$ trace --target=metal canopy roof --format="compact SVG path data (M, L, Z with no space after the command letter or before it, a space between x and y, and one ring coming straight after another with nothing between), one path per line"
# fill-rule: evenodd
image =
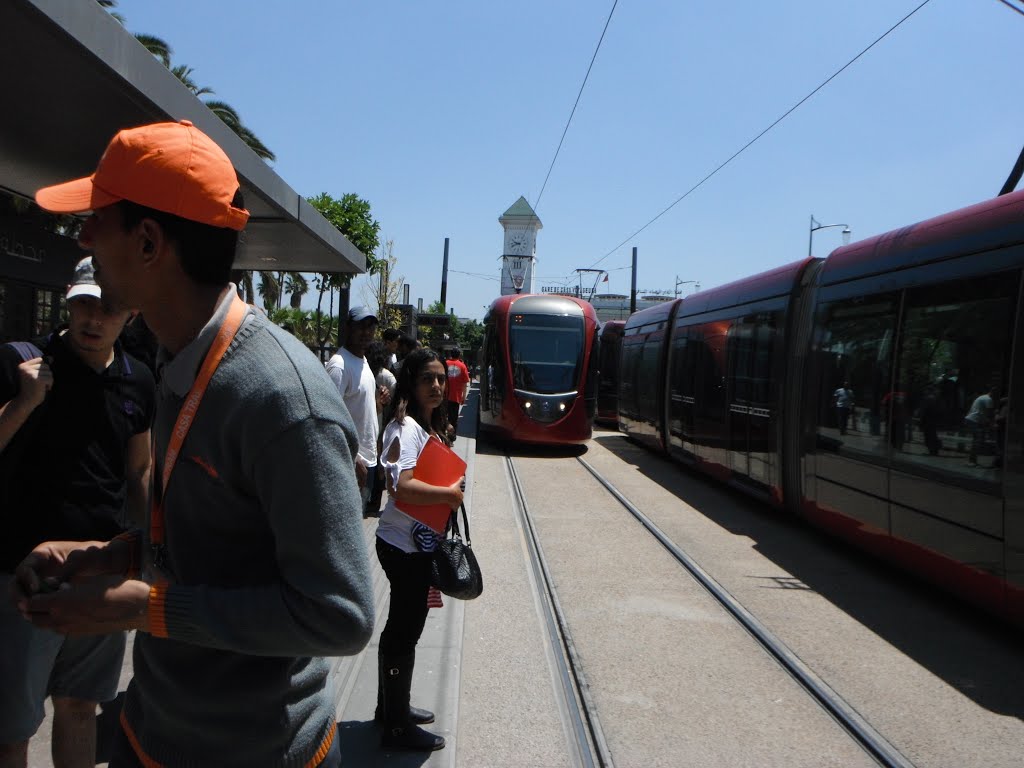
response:
M0 28L4 37L0 49L0 102L4 116L0 123L0 186L29 198L39 187L90 174L110 139L121 128L167 119L189 119L222 147L236 168L251 217L242 237L235 268L286 271L364 272L365 257L214 115L124 28L93 0L3 0L0 4Z

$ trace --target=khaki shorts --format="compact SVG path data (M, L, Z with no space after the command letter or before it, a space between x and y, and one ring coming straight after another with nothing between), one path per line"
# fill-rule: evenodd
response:
M44 702L47 696L67 697L86 701L103 702L116 697L127 637L124 632L103 636L82 636L70 637L34 627L19 614L11 598L10 588L13 577L9 574L0 574L0 729L0 744L13 744L28 740L38 729L44 717Z

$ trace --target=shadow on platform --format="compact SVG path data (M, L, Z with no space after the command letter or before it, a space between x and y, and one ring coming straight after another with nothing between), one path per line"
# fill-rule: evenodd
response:
M380 728L372 721L349 721L338 721L338 736L344 765L371 768L383 767L394 768L416 768L425 764L434 753L425 753L398 751L386 751L380 745Z
M986 710L1024 720L1024 689L1019 684L1022 661L1020 633L1012 627L885 562L809 526L802 521L719 484L696 471L635 445L618 433L596 433L594 441L730 533L750 539L754 549L794 577L787 579L758 578L763 588L812 589Z

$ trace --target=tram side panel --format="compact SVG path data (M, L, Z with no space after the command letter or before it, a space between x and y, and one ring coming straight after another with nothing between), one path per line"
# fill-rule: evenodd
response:
M624 322L612 320L605 323L601 330L600 338L598 370L597 409L596 417L598 421L613 426L617 425L618 416L617 410L619 371L619 360L621 352Z
M804 509L810 520L994 611L1021 618L1020 607L1007 611L1007 565L1021 544L1008 537L1007 513L1020 506L1017 479L1020 463L1007 454L1006 419L1019 395L1021 376L1010 376L1024 251L1020 247L919 266L821 288L815 318L813 361L806 390L814 396L805 415L814 421L815 442L805 459L809 468ZM994 388L992 413L986 424L974 426L966 419L975 400ZM853 392L853 410L843 415L837 406L836 392L845 385Z

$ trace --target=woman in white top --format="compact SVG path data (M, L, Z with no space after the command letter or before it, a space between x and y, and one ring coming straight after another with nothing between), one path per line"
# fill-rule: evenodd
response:
M414 504L444 504L454 510L462 503L465 477L448 487L429 485L413 477L418 458L429 440L439 440L447 446L446 368L442 359L431 349L417 349L406 357L399 372L395 394L396 404L394 417L384 431L381 459L385 474L389 496L378 525L376 545L377 555L391 586L389 615L379 641L379 684L377 720L383 722L382 744L386 747L428 751L444 748L445 740L420 728L417 724L434 721L434 713L410 707L410 693L416 646L425 624L431 571L430 554L436 545L436 533L398 510L395 501Z

